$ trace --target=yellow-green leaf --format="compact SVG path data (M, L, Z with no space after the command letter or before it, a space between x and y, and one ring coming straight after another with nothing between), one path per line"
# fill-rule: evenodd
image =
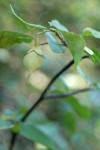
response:
M72 55L75 62L75 67L76 65L76 68L79 63L84 53L85 41L81 35L70 32L62 32L63 35L67 45L68 45L68 47Z
M23 42L28 43L32 42L33 38L31 36L16 32L6 31L0 31L0 48L9 48L15 44L19 44Z
M25 27L28 29L38 28L39 29L44 29L47 28L41 25L34 24L30 23L28 23L25 21L20 17L16 14L12 6L13 5L10 5L11 9L11 10L13 14L24 26Z
M82 35L85 36L92 36L96 38L100 39L100 32L91 28L85 28L83 31Z

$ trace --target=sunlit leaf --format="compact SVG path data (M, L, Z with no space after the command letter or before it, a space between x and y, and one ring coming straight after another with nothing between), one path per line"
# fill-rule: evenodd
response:
M84 29L82 34L84 35L82 36L92 36L96 38L100 38L100 32L95 30L91 28L86 28Z
M25 137L31 140L42 144L53 150L63 150L67 148L67 144L60 134L59 131L58 127L56 126L54 125L56 124L49 123L45 125L37 125L25 123L24 123L20 125L22 126L21 127L20 134ZM53 136L54 135L56 136Z
M84 53L85 42L81 35L70 32L62 32L63 35L67 45L68 45L68 47L70 50L72 55L75 62L75 66L77 66L79 63Z
M98 49L94 48L92 48L92 50L94 54L92 55L90 55L91 60L92 59L94 63L99 64L100 64L100 51Z
M49 33L51 32L46 32L45 35L48 43L52 51L56 53L61 53L65 51L65 50L64 46L57 42L57 41L53 35L54 34Z
M11 10L12 12L17 19L28 29L32 29L36 28L40 29L44 29L47 28L41 25L34 24L30 23L28 23L18 16L15 12L12 6L10 4Z
M84 49L88 54L93 55L94 54L92 50L85 46Z
M68 31L68 29L57 20L51 20L53 21L49 22L50 26L53 27L54 27L59 30L64 31Z
M56 94L60 93L63 93L68 91L69 90L66 84L65 83L64 79L61 77L59 77L59 80L58 80L54 83L52 87L49 91L52 93L58 93ZM59 88L58 89L58 87L59 87Z
M28 43L32 42L33 38L31 36L16 32L6 31L0 31L0 48L9 48L15 44L19 44L23 42Z

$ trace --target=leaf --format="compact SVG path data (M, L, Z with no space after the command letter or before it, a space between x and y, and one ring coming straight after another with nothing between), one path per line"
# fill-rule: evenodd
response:
M27 119L28 124L29 122L31 122L29 123L34 122L34 124L38 125L36 124L42 124L49 121L46 117L46 115L41 111L36 111L35 109L35 111L31 113Z
M67 33L68 29L64 26L57 20L51 20L53 21L49 22L50 26L52 27L52 26L61 31L66 31Z
M57 94L69 92L67 91L69 90L66 84L65 83L64 79L61 77L59 77L59 80L58 80L54 83L52 87L49 91L52 93L56 94L57 92ZM59 88L58 89L58 87L59 87Z
M57 145L56 149L57 148L59 150L65 150L66 149L67 150L68 148L67 142L62 136L60 132L60 130L59 126L55 123L50 122L50 123L40 126L40 129L52 139L56 146ZM53 136L54 135L56 136Z
M91 28L85 28L83 31L82 35L85 36L92 36L96 38L100 38L100 32L95 30Z
M86 107L87 106L82 106L77 100L75 97L69 97L67 100L71 105L77 114L82 118L86 119L90 118L91 114L90 108Z
M15 110L13 110L7 109L0 115L0 119L6 120L9 121L9 120L15 122L19 121L21 119L22 115L23 115L22 110L13 111Z
M9 48L15 44L19 44L23 42L28 43L32 42L33 38L31 36L16 32L6 31L0 31L0 48Z
M94 54L92 55L90 55L90 57L94 63L99 64L100 64L100 51L98 49L94 48L92 48L92 50Z
M24 26L25 27L28 29L32 29L36 28L40 29L44 29L47 28L41 25L39 25L28 23L18 16L15 12L11 4L10 7L13 14Z
M75 62L75 67L76 65L76 68L79 63L84 53L85 42L81 35L70 32L62 32L63 35L67 45L68 45L68 47L70 50L72 55Z
M68 127L68 130L72 131L73 133L76 127L76 123L75 118L72 112L64 111L62 115L62 118L61 119L64 124L64 125Z
M55 124L50 123L43 125L38 126L40 125L29 124L27 123L22 123L21 126L20 134L25 137L31 140L42 144L53 150L63 150L67 149L67 144L66 142L59 133L58 127L56 126L55 125ZM53 136L54 135L56 136Z
M8 149L2 141L2 144L0 144L0 150L8 150Z
M85 46L84 49L88 54L93 55L94 54L92 50Z
M8 121L1 119L0 120L0 130L5 129L9 129L14 127L14 124L9 121Z
M50 32L46 32L45 35L48 43L52 51L56 53L61 53L65 51L65 50L64 46L58 43L55 38Z
M87 74L83 71L79 65L78 65L76 69L77 69L78 73L82 76L85 81L90 81L90 80Z

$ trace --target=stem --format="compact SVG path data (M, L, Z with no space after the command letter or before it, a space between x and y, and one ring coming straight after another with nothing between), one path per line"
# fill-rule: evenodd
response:
M47 86L42 93L39 98L33 105L26 113L22 118L22 119L19 121L24 122L34 109L45 99L46 92L47 93L51 86L61 74L67 70L74 64L74 60L71 60L68 64L59 71L51 80ZM10 144L9 150L13 150L14 145L17 137L18 133L14 133L13 131ZM88 56L83 56L82 59L88 58Z
M45 42L43 43L38 44L43 46L44 45L48 45L48 42ZM65 44L61 43L60 45L67 46Z
M59 94L49 95L45 96L45 99L54 99L65 98L69 97L73 95L79 94L85 92L89 92L90 90L90 92L94 90L93 88L83 88L85 89L81 89L69 92L65 94Z
M60 33L54 29L52 28L50 28L50 31L55 33L55 34L60 40L63 45L67 47L67 45L61 34L62 33Z
M41 102L44 98L47 92L51 86L55 81L62 73L68 69L74 64L74 60L72 60L63 68L55 75L47 86L44 90L39 98L28 111L27 113L26 111L26 113L22 118L21 120L23 123L30 114ZM85 58L87 57L86 55Z
M38 45L48 45L48 42L43 42L45 43L41 43Z
M16 133L12 132L11 139L10 143L9 150L13 150L14 145L17 137L18 135L18 133Z

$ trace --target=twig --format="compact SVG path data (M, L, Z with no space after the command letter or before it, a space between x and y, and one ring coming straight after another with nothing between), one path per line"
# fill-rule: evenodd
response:
M46 30L43 32L51 32L55 33L55 34L59 39L61 41L61 45L63 45L67 47L67 44L63 38L61 34L62 33L60 33L54 29L52 28L49 29L51 30ZM45 43L40 43L40 45L47 45L49 43L47 42L43 42Z
M38 45L47 45L49 43L47 42L43 42L45 43L41 43Z
M81 89L69 92L65 94L56 94L48 95L43 98L48 99L54 99L65 98L69 97L73 95L79 94L85 92L89 92L90 90L90 92L94 90L93 88L83 88L85 89Z
M51 86L61 74L67 70L74 64L74 60L72 60L64 67L52 78L50 82L47 86L42 93L39 98L33 105L26 113L22 118L22 119L19 121L24 122L31 113L44 99L46 94L50 88ZM9 150L13 150L13 147L17 137L18 133L14 133L13 131L10 144ZM83 56L82 59L88 58L88 56Z
M42 45L47 45L48 43L49 42L46 42L38 44L40 45L44 46ZM67 46L65 44L61 43L60 45Z
M37 106L37 105L41 104L40 103L44 98L47 92L51 86L61 74L67 70L74 64L74 60L72 60L63 68L55 75L47 86L44 90L39 98L35 103L36 104L32 104L34 105L27 111L29 112L25 112L27 113L22 117L21 121L24 122L29 115ZM82 59L87 58L89 57L87 56L83 56Z
M42 93L39 98L35 103L34 105L33 103L33 105L28 111L22 118L21 120L22 122L26 120L26 119L29 115L40 103L44 98L47 92L51 86L62 73L68 69L74 64L74 60L71 61L63 68L55 75L47 86Z
M61 34L59 32L52 28L50 28L50 31L55 33L56 36L60 39L61 43L65 46L67 46L67 45Z

